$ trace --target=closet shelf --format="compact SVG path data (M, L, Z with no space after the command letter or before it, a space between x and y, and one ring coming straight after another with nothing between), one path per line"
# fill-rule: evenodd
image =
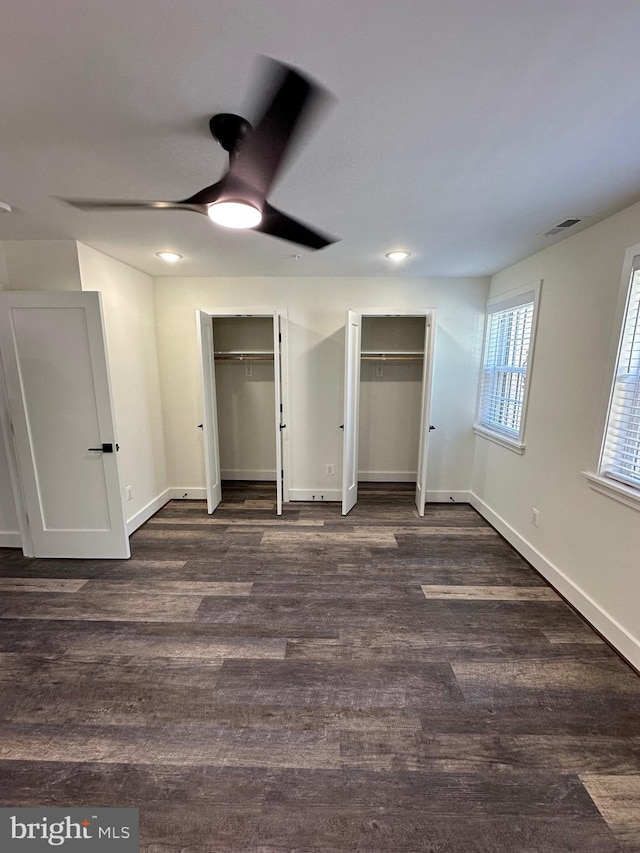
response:
M423 360L425 354L421 351L391 351L387 352L371 351L361 351L361 360L366 361L404 361Z
M214 359L219 360L250 361L266 360L271 361L275 360L273 351L216 351L214 354Z

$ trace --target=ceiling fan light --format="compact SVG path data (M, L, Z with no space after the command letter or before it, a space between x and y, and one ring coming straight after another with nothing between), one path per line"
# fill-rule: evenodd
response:
M223 201L212 204L208 209L208 215L213 222L224 227L241 229L254 227L260 223L262 219L262 213L258 208L246 202L240 201Z
M397 262L402 261L408 258L411 254L410 252L402 250L394 250L385 254L387 259Z
M172 263L176 262L182 259L183 256L177 253L168 251L161 251L156 253L156 256L167 262Z

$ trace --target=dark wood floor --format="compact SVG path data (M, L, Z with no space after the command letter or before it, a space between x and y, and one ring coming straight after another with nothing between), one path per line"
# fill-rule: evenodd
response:
M262 485L228 486L222 506L209 518L201 502L171 502L133 536L131 561L29 560L12 551L0 551L0 804L130 806L140 808L141 848L146 853L254 853L365 851L429 851L433 853L631 853L640 851L640 679L468 505L430 505L420 520L406 487L367 486L352 514L342 519L338 504L293 504L276 520L272 493Z

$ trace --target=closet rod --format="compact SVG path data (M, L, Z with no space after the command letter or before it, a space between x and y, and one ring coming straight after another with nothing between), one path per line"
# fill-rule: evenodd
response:
M260 360L265 361L274 361L274 352L214 352L214 359L219 360L250 361L256 361Z
M423 353L368 353L361 353L361 361L422 361L424 357Z

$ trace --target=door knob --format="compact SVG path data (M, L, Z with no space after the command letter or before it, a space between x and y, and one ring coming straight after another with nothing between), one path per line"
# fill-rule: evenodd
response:
M96 447L88 448L89 451L93 451L107 453L113 453L113 443L103 443L100 447Z

